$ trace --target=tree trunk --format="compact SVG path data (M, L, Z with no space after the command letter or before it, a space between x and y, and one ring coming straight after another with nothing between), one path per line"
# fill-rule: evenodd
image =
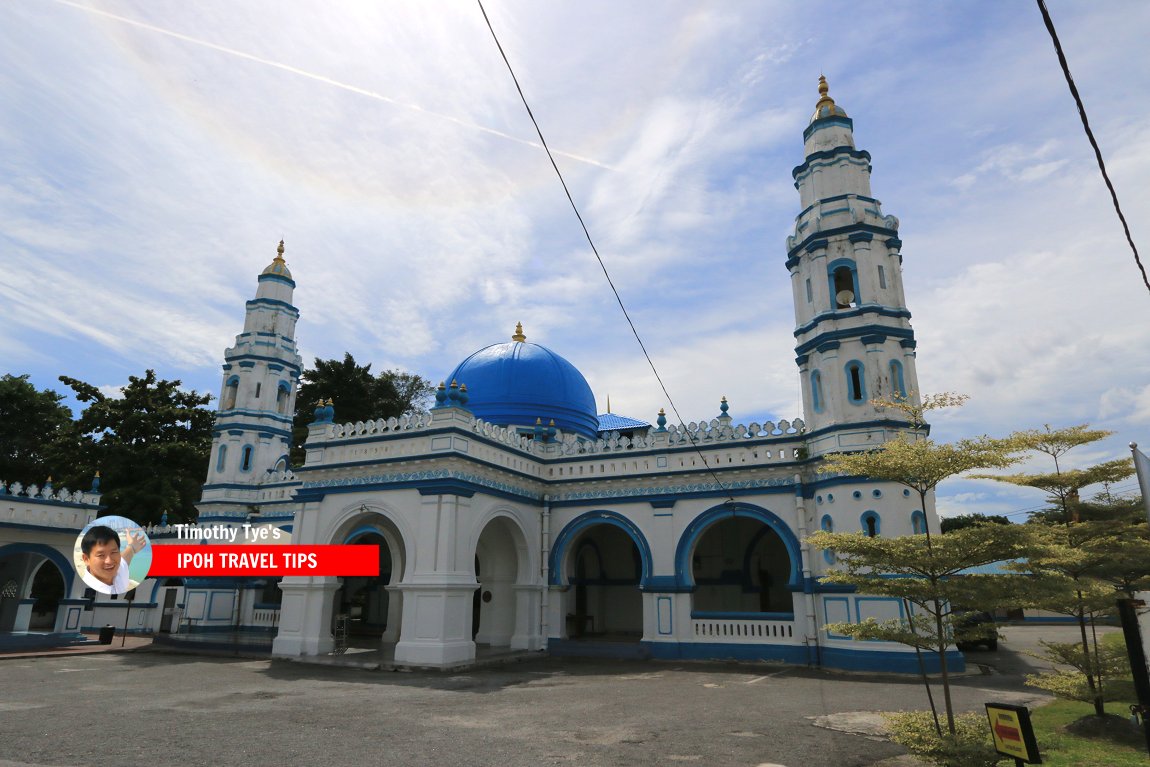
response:
M956 732L948 671L947 654L948 643L944 630L941 601L936 598L934 602L936 627L939 646L939 659L948 729L952 737Z
M1086 630L1085 611L1081 605L1082 597L1082 591L1077 592L1080 604L1077 616L1081 637L1081 642L1084 655L1084 671L1087 679L1088 687L1096 715L1101 717L1105 714L1103 697L1098 689L1095 679L1094 666L1091 660L1090 647Z

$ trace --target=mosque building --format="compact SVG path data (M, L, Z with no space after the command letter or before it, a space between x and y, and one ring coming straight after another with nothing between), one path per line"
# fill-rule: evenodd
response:
M281 582L146 581L142 626L155 628L179 604L184 622L201 630L238 624L269 629L274 657L330 654L346 633L361 644L385 646L400 666L456 667L474 661L478 647L665 659L758 659L852 669L918 671L913 651L896 644L857 641L827 632L826 624L901 617L899 601L820 583L834 556L806 544L807 533L818 529L893 536L921 533L935 513L899 484L820 474L820 455L879 446L909 428L901 415L871 405L874 398L916 394L915 341L903 292L898 219L883 213L870 188L871 156L854 145L853 124L820 77L819 100L804 134L805 159L792 171L801 207L785 249L795 311L796 357L805 417L771 423L735 423L723 398L710 420L676 426L660 411L653 423L598 410L594 394L576 366L518 326L508 340L480 348L445 375L429 412L384 420L339 424L338 403L319 406L308 431L303 466L290 467L291 427L302 363L295 341L294 281L280 249L247 305L243 331L225 353L222 393L198 523L276 527L294 544L378 544L380 577L284 577Z

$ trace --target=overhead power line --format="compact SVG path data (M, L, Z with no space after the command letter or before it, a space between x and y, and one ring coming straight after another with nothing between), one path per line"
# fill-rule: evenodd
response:
M1150 291L1150 280L1140 258L1125 217L1120 206L1116 191L1108 175L1101 151L1091 129L1083 102L1074 81L1052 20L1043 0L1037 0L1045 25L1051 37L1064 75L1076 104L1086 135L1094 151L1102 176L1111 196L1114 208L1121 223L1127 240L1146 287Z
M581 227L586 239L639 346L680 425L686 426L678 410L625 305L593 240L562 173L534 115L507 56L492 25L481 0L477 0L481 13L514 83L521 100L534 127L541 143L561 184L570 205ZM726 487L711 467L710 463L700 449L695 435L685 430L694 448L702 460L704 466L718 485L728 496L728 501L734 501Z

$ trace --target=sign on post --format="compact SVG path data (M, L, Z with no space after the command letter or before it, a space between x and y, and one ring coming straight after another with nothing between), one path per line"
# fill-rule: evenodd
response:
M999 754L1015 758L1016 765L1042 764L1027 707L996 703L985 704L995 749Z

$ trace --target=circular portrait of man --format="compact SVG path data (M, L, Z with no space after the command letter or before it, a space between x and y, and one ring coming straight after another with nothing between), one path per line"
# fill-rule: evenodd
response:
M99 517L84 528L77 538L74 550L74 562L78 573L88 587L105 594L123 594L138 586L147 576L152 560L150 541L141 526L129 519L117 516Z

